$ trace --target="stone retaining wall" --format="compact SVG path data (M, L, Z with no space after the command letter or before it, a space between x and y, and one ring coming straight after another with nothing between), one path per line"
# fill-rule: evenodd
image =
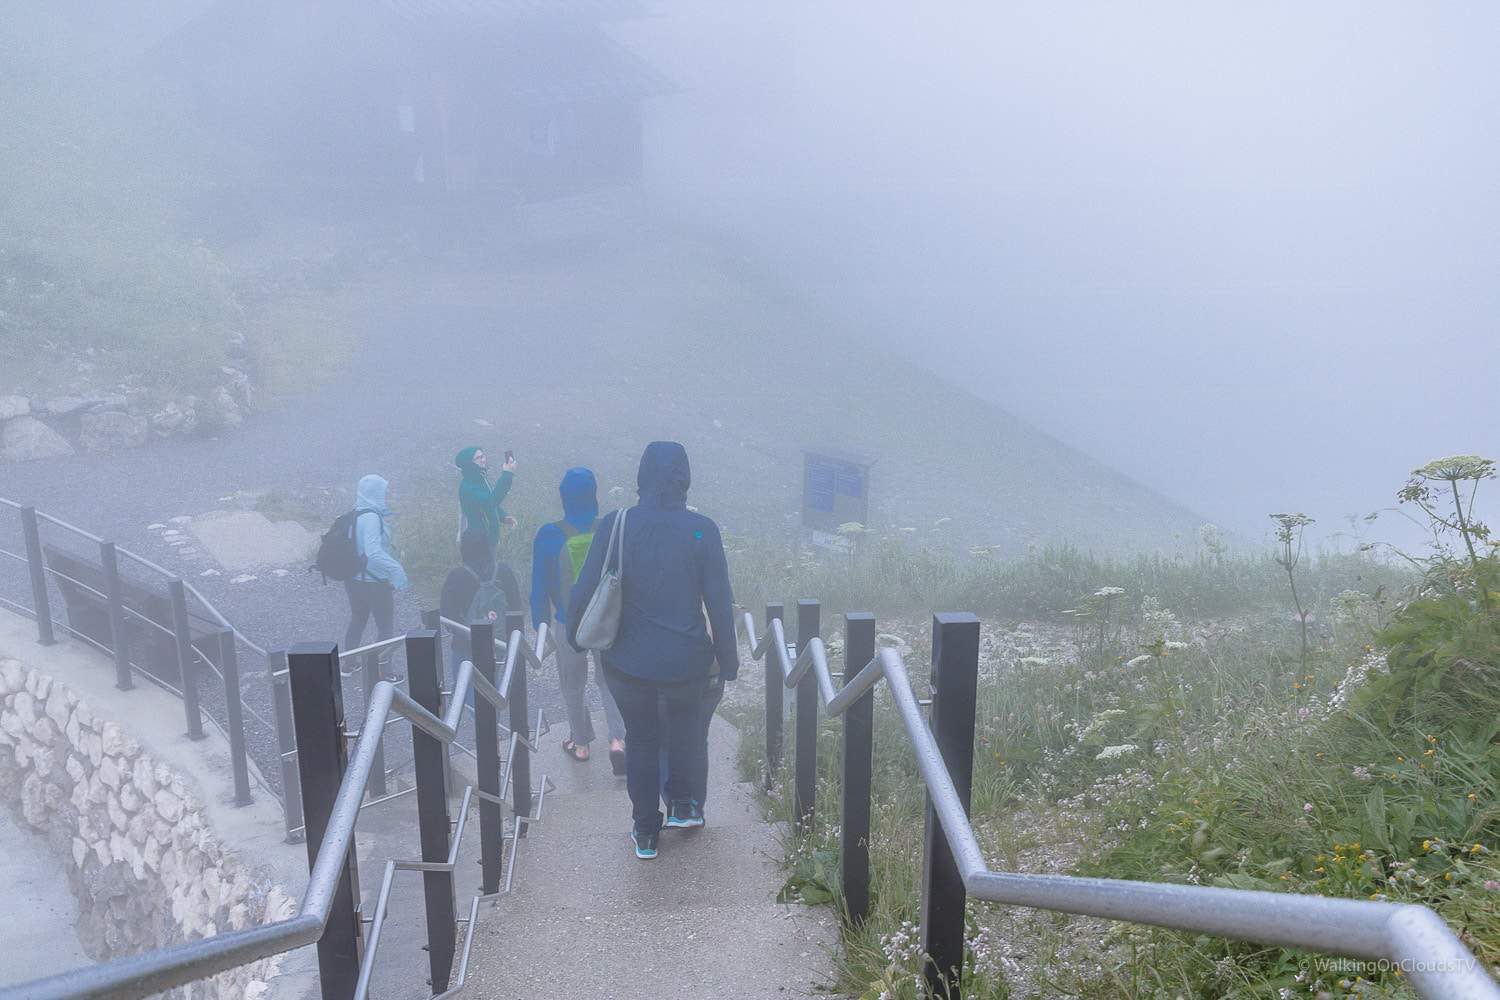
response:
M180 776L145 752L136 741L53 678L12 659L0 659L0 791L26 822L49 838L79 900L79 938L85 950L97 960L165 947L291 916L294 902L267 877L250 871L214 837L201 807ZM192 997L224 998L258 997L275 970L274 959L226 972L192 989Z

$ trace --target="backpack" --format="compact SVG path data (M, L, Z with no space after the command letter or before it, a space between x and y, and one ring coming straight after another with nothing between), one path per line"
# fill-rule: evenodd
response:
M578 578L585 563L594 535L594 531L582 532L574 525L564 520L554 523L562 532L565 538L563 550L566 559L561 565L571 569L564 585L570 587Z
M489 580L481 580L477 574L465 566L468 571L476 580L477 590L469 605L467 623L484 622L488 621L496 626L497 630L502 629L508 609L508 604L504 591L494 577Z
M359 552L357 536L357 520L364 513L376 513L383 525L383 518L378 511L357 509L341 514L322 536L314 565L308 571L317 570L322 575L324 584L330 579L340 582L351 581L366 569L367 556Z

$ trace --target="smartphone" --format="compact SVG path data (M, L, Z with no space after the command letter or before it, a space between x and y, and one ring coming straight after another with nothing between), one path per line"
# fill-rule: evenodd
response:
M513 461L514 457L513 450L507 449L504 454L504 459L506 463Z

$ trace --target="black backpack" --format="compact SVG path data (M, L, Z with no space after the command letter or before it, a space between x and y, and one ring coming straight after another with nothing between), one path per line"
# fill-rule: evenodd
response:
M357 537L357 518L364 513L376 513L383 523L383 518L377 510L350 510L336 518L327 532L322 536L314 565L308 571L317 570L322 575L324 584L330 579L341 582L352 580L366 568L367 557L359 552Z

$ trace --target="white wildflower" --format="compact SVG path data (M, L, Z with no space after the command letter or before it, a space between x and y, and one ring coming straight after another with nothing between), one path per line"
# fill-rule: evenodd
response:
M1123 744L1119 745L1106 746L1096 755L1095 760L1114 760L1138 752L1139 746L1132 744Z

